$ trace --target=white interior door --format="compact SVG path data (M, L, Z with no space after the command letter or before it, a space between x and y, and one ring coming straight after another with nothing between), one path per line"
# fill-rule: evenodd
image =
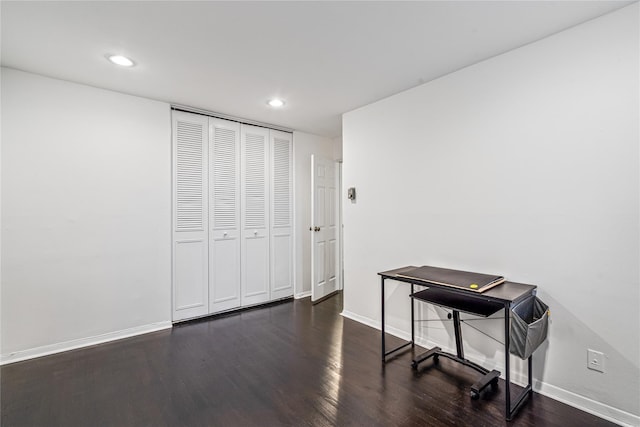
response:
M209 118L209 185L210 189L209 204L210 219L209 240L209 312L213 313L239 307L241 303L240 288L240 261L241 257L240 218L240 123L216 118Z
M270 297L269 232L269 158L269 129L242 124L241 129L241 184L242 192L241 215L242 224L241 237L241 302L243 306L257 304L269 301Z
M312 301L317 301L337 290L339 281L339 262L338 197L338 167L336 162L312 155L312 219L311 223L312 243L311 253L312 257Z

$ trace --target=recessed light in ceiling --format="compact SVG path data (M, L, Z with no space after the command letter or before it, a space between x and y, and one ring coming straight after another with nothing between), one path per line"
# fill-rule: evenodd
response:
M127 57L120 55L106 55L107 59L111 62L117 65L125 67L131 67L135 65L134 61Z
M276 108L284 106L285 102L281 100L276 98L268 101L268 105L269 105Z

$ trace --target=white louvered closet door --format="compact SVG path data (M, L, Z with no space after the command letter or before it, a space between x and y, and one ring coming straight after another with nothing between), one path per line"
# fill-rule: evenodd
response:
M241 305L240 282L241 249L240 219L240 123L214 118L209 118L209 171L210 183L209 210L210 214L209 247L209 308L211 313L237 308Z
M292 134L279 131L270 130L271 174L270 186L271 212L270 243L271 243L270 270L271 300L293 296L293 227L292 190L293 185L292 174Z
M209 310L208 303L208 236L207 191L207 145L208 119L200 115L174 111L172 115L173 175L173 278L173 321L182 320L207 314Z
M241 302L243 306L251 305L270 301L269 269L269 129L242 124L241 129L241 189L242 193L241 206L242 241L241 246Z

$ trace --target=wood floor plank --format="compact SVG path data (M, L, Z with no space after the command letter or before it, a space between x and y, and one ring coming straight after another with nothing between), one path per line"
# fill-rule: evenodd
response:
M536 394L511 423L504 422L504 385L476 401L469 399L469 388L478 375L473 371L442 357L437 365L427 360L417 373L410 368L411 350L382 366L379 353L379 331L339 316L342 305L341 294L313 306L308 299L294 301L217 318L176 325L173 329L3 366L0 372L1 426L314 426L609 426L613 424L543 396ZM400 341L389 336L389 346Z

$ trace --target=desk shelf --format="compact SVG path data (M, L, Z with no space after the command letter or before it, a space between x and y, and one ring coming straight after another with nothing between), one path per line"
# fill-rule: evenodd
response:
M487 317L503 309L504 305L498 302L487 299L470 293L463 295L446 290L431 287L414 293L410 296L418 300L423 301L446 308L450 308L462 312L483 317Z

